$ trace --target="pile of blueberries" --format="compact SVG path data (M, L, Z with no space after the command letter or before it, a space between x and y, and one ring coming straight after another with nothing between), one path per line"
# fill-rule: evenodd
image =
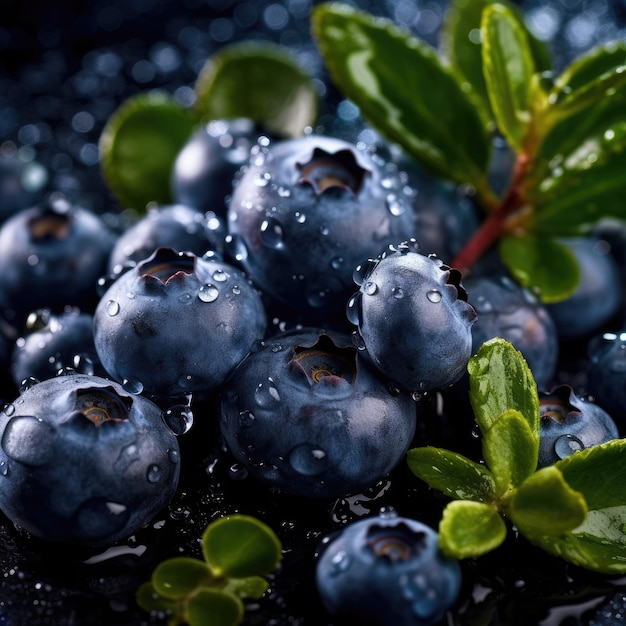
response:
M467 361L487 338L503 336L523 353L541 390L542 424L541 466L626 432L625 231L609 223L589 237L568 241L583 269L580 287L569 300L548 306L510 279L495 256L488 256L466 277L448 264L479 223L471 193L430 177L383 140L329 84L309 33L310 2L137 2L82 5L15 7L14 22L0 26L0 40L9 52L3 73L0 124L0 412L0 624L164 624L165 616L140 610L133 593L167 557L199 554L201 533L212 520L236 511L260 518L275 530L283 545L283 561L263 599L248 604L244 624L281 625L384 624L613 625L626 610L625 581L595 574L544 554L513 533L495 553L458 563L438 553L436 529L444 502L409 472L404 459L408 448L432 443L480 459L480 442L467 397ZM140 214L121 208L100 174L97 142L104 123L126 97L153 87L165 87L182 103L191 104L193 79L208 56L227 42L258 37L291 46L316 76L324 102L318 126L297 139L272 136L247 119L215 120L195 132L174 163L171 183L174 202ZM552 3L524 2L536 29L552 40L563 61L604 37L619 37L626 20L618 3ZM354 4L410 25L419 36L434 43L447 4L380 1ZM507 177L505 149L494 165L493 178Z

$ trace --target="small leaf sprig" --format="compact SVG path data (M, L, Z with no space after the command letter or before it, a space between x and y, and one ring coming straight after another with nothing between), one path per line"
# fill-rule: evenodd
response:
M477 462L451 451L431 446L412 448L407 455L408 468L418 477L451 499L444 509L439 528L440 546L445 553L456 558L478 557L499 547L507 536L507 519L528 540L551 554L593 571L610 574L626 574L626 466L623 461L626 450L626 439L618 439L577 452L553 465L537 470L540 427L539 399L536 384L524 358L509 342L501 338L494 338L484 343L469 361L470 400L482 437L482 462Z
M451 264L466 274L487 251L496 247L505 266L519 283L536 291L544 302L564 300L576 290L581 274L575 257L560 238L585 234L604 218L626 219L626 205L622 200L626 184L626 41L617 41L602 45L580 56L557 75L546 43L536 39L526 26L520 9L507 0L451 0L441 35L441 48L439 52L388 19L378 18L337 1L318 4L312 11L312 31L333 83L358 106L364 118L434 175L472 187L485 219ZM493 141L497 133L505 139L514 154L514 166L505 192L497 194L489 180Z
M271 528L256 518L240 514L233 514L215 520L207 526L202 536L202 552L204 560L187 557L174 557L161 562L155 569L150 580L139 587L136 594L138 606L147 611L159 611L168 615L168 626L190 625L235 626L241 623L245 612L244 599L259 599L268 590L268 583L265 577L278 567L282 558L281 543Z

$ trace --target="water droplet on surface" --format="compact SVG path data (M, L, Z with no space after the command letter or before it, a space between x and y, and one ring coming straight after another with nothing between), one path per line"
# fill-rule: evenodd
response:
M239 425L243 428L247 428L253 425L256 419L254 415L251 411L246 409L239 412Z
M305 475L314 476L324 472L328 461L326 452L318 446L306 443L302 443L293 448L289 454L289 462L295 471Z
M1 442L2 448L8 457L18 462L33 466L41 466L47 463L53 447L49 445L38 445L38 442L51 441L55 435L54 428L48 423L33 416L18 416L12 418L6 425Z
M143 393L144 386L142 382L138 379L134 377L130 377L128 378L124 378L122 382L122 388L129 393L136 395Z
M357 326L361 323L361 314L362 296L361 292L356 292L349 300L346 307L346 316L349 322Z
M362 351L366 349L365 342L361 334L355 331L351 334L351 338L352 344L358 349L356 350Z
M213 272L212 277L216 282L223 282L227 281L228 277L228 274L222 269L218 269Z
M189 406L182 404L178 404L170 407L163 413L163 420L173 433L178 436L185 434L191 429L194 420L193 413Z
M431 302L433 303L437 303L441 302L443 297L441 292L439 290L433 289L434 290L429 290L426 295L427 299Z
M148 467L146 475L147 480L151 483L155 483L159 482L161 475L161 470L159 466L155 464L153 464Z
M331 576L336 576L345 572L349 569L352 563L352 558L347 552L342 550L336 553L331 560L332 565L331 572Z
M213 302L219 297L219 292L217 288L212 284L208 283L201 286L198 291L198 297L202 302L209 303Z
M261 225L261 240L264 245L270 248L278 249L284 245L283 239L284 235L282 226L279 221L273 218L266 219Z
M257 405L263 408L270 408L275 406L280 403L281 398L277 387L273 379L270 376L266 381L258 384L255 390L254 395Z
M3 407L4 414L10 417L11 416L15 413L15 406L11 403L8 404Z
M378 286L375 282L371 281L367 281L364 285L363 288L363 292L368 295L374 295L376 294L378 290Z
M560 460L568 457L574 453L583 450L585 447L582 441L574 435L566 434L557 438L554 443L554 449L555 453Z
M397 286L392 288L392 296L396 299L401 299L405 296L403 288L398 286Z
M188 304L192 302L193 298L193 297L190 293L186 292L187 293L180 294L178 297L178 301L182 304Z
M231 479L236 480L245 480L248 476L248 470L243 464L239 463L233 463L229 469L229 475Z
M306 222L306 214L303 213L299 211L296 211L294 215L296 222L302 224Z
M114 316L118 314L120 310L120 306L118 302L114 300L109 300L105 305L105 310L109 316Z

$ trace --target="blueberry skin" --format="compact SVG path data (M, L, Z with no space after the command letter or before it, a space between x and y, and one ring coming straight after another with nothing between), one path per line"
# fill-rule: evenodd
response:
M105 273L107 261L116 237L110 232L101 218L87 209L56 199L50 199L42 203L19 212L7 220L0 229L0 301L5 302L9 310L5 315L16 327L21 328L27 315L34 310L48 307L55 311L62 311L65 306L75 306L90 311L97 301L97 281Z
M608 332L592 338L588 345L589 359L587 370L588 390L594 401L607 411L618 424L622 427L626 426L626 329L616 333Z
M364 258L376 255L388 244L415 236L415 222L411 195L405 192L405 184L394 163L389 170L384 163L347 141L322 135L271 142L253 151L250 161L236 175L229 205L227 225L228 233L227 251L238 260L254 282L265 292L287 307L310 315L311 320L324 319L323 314L342 312L353 288L352 273L355 266Z
M448 610L457 600L462 580L461 570L458 561L444 556L440 551L438 533L420 521L395 515L382 514L350 523L328 542L321 553L316 564L316 585L323 604L331 615L349 623L368 624L372 626L430 626L441 622Z
M145 397L127 393L120 385L108 379L82 374L71 374L42 381L28 388L0 413L0 510L16 525L45 541L90 546L106 545L128 537L151 521L157 513L167 505L177 489L180 471L178 441L162 420L161 409Z
M160 205L151 209L141 218L122 233L117 239L108 260L108 272L112 275L118 274L150 256L158 247L170 247L182 252L190 252L200 257L207 251L212 250L222 254L225 234L225 226L223 220L211 212L204 213L183 204Z
M117 278L102 295L94 314L94 342L99 359L110 376L119 382L129 381L133 387L141 387L146 393L169 396L198 392L210 393L223 383L230 372L246 355L256 342L263 338L267 323L264 307L259 294L240 270L226 263L219 257L198 257L189 253L180 253L170 248L159 248L150 257Z
M49 310L42 310L28 317L24 334L16 340L11 354L10 371L13 380L18 389L26 379L44 380L55 376L61 370L68 368L73 369L79 373L104 375L105 371L101 366L95 347L93 337L93 314L72 310L53 315Z
M545 467L571 455L577 451L615 439L619 437L617 425L609 414L595 403L578 397L569 385L560 385L550 392L540 392L540 439L538 467Z
M590 237L569 238L562 241L574 254L579 264L581 275L580 282L573 294L564 300L546 305L548 311L554 320L560 340L574 340L588 337L594 333L604 330L604 326L618 313L623 303L624 293L618 263L606 248L606 242Z
M474 309L467 301L467 295L460 282L461 276L458 271L450 268L439 259L421 254L415 241L411 240L396 246L392 246L378 257L357 267L353 278L360 288L347 303L347 317L357 328L353 336L354 343L364 356L386 377L410 392L421 393L446 387L458 381L464 373L472 353L472 327L477 317Z
M194 132L177 156L173 166L171 183L173 196L176 202L193 207L202 212L211 211L221 218L226 218L227 198L232 190L232 181L236 172L248 161L252 147L256 145L258 137L263 134L263 130L259 124L247 118L235 118L231 120L212 120Z
M463 280L463 284L468 294L468 300L477 312L477 321L472 327L473 346L471 351L476 352L482 343L496 336L506 339L524 356L540 389L547 388L556 372L559 354L559 338L555 324L546 307L528 290L515 283L506 274L488 275L473 275Z
M319 499L331 498L357 493L375 484L402 460L414 436L416 424L416 407L410 396L393 390L357 355L348 335L306 327L277 334L245 359L235 371L222 391L220 405L220 428L226 445L235 459L247 468L250 475L288 494Z

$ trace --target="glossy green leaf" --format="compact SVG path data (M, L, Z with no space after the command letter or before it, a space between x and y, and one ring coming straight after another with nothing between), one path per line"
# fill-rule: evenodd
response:
M602 101L606 96L607 92L617 89L622 89L626 78L626 42L617 41L601 45L578 57L558 76L548 97L552 106L550 114L557 118L561 118L594 106Z
M423 166L438 176L461 183L470 183L479 188L486 187L486 173L490 157L491 141L478 112L454 73L441 62L435 50L393 23L354 9L345 4L332 2L318 5L312 11L313 33L332 79L339 89L358 106L363 116L387 138L397 143Z
M166 204L172 201L170 182L174 160L193 130L193 120L190 113L164 92L154 91L128 98L109 118L99 138L100 163L104 179L123 208L131 208L141 213L145 213L147 202Z
M510 9L499 3L487 5L483 12L481 24L483 70L489 98L497 126L512 146L521 152L532 118L532 94L533 76L536 71L534 61L526 33Z
M170 612L174 613L181 608L179 601L161 596L156 590L152 582L144 582L137 590L135 596L138 606L144 610L150 612L155 611Z
M582 567L603 573L622 575L626 573L626 465L626 439L617 439L576 453L556 463L568 485L583 495L589 510L583 523L571 532L559 535L549 534L527 534L529 539L547 551Z
M200 587L210 585L213 581L213 576L206 563L197 559L186 557L175 557L161 562L155 569L152 576L152 582L157 593L165 598L176 599L184 598Z
M519 283L533 290L544 303L557 302L570 296L578 287L580 280L580 268L577 260L572 250L552 237L527 235L519 237L509 236L502 239L499 246L501 258Z
M442 52L452 66L471 87L471 91L485 119L492 121L493 117L483 71L482 58L482 36L480 29L482 14L485 7L494 3L495 0L452 0L446 12L441 33ZM549 46L532 34L525 25L523 13L518 6L504 0L499 3L509 9L516 19L520 29L524 30L531 49L533 60L537 71L549 71L552 67L552 60Z
M504 339L497 337L484 342L468 363L468 370L470 377L470 399L477 422L483 432L487 432L499 417L510 410L517 411L528 423L533 437L538 437L539 429L539 401L536 383L528 365L521 353L509 342Z
M410 469L414 474L432 487L437 489L452 498L488 502L494 498L495 490L495 485L492 475L485 466L474 462L459 454L443 449L430 446L410 449L407 454L407 462Z
M439 544L442 551L448 556L461 559L466 558L478 557L497 548L506 538L507 530L505 522L494 507L483 503L464 500L456 500L449 503L446 507L439 525Z
M199 591L189 599L185 612L186 622L191 626L236 626L241 623L245 610L241 600L237 597L221 590L207 588Z
M227 118L245 117L256 121L284 136L300 137L306 128L314 124L318 115L319 98L313 82L290 51L285 47L263 40L232 43L221 48L208 59L198 76L195 86L196 97L195 112L203 121Z
M538 459L539 437L537 432L532 430L527 420L516 409L510 409L502 414L483 435L482 446L484 458L494 478L497 488L497 495L501 496L511 489L517 487L535 471Z
M203 534L202 543L204 557L210 567L216 575L240 578L265 575L277 568L282 557L281 548L281 543L271 528L256 518L243 515L236 514L217 519L208 526Z
M507 513L510 518L523 534L542 534L546 533L557 534L573 530L583 522L587 514L587 507L585 499L581 493L571 488L565 480L560 470L554 466L548 466L537 471L517 489L511 500L510 506Z

